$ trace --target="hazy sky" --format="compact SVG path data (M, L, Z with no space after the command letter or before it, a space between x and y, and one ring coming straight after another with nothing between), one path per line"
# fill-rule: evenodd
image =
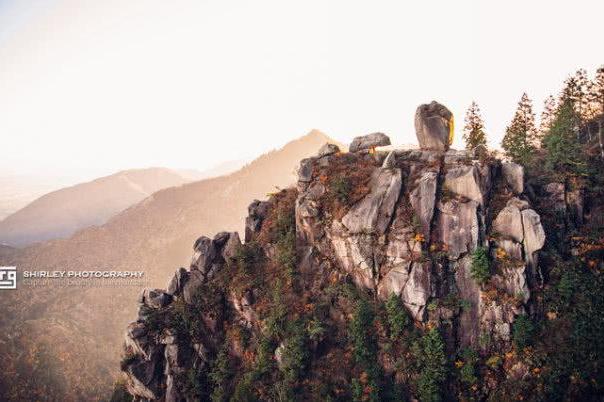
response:
M546 95L558 91L566 76L582 66L592 73L604 60L602 49L603 1L390 1L244 1L64 0L0 1L0 172L40 172L61 174L69 170L85 176L138 167L160 166L204 169L225 160L253 157L316 128L346 143L354 136L380 130L390 135L395 144L416 143L412 118L418 104L437 99L454 111L459 145L465 110L473 99L481 106L492 145L497 145L523 91L529 92L538 112Z

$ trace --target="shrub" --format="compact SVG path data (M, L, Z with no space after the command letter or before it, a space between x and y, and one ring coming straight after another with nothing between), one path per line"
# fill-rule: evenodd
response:
M313 341L317 341L322 338L326 331L324 324L318 319L313 319L308 322L306 330L308 334L309 339Z
M404 306L400 298L396 294L392 293L388 299L385 304L387 316L388 325L390 333L390 337L393 339L398 339L402 335L405 328L409 323L409 318L407 314Z
M534 325L527 315L523 315L516 318L513 325L513 339L514 343L518 349L522 350L531 343L534 330Z
M276 246L276 259L279 264L283 267L286 272L290 277L294 274L296 265L295 231L293 230L286 233L277 241Z
M350 335L353 345L353 354L355 361L360 367L367 377L364 382L367 386L363 388L361 400L368 400L375 401L379 400L380 391L379 381L381 373L377 360L378 345L374 330L374 312L368 301L362 296L357 302L350 326ZM353 386L353 394L356 393Z
M260 261L262 257L262 250L260 245L256 242L253 241L248 243L242 244L237 250L234 259L236 263L239 270L246 274L252 273L254 265Z
M287 317L287 308L282 299L282 289L281 282L277 281L273 290L272 299L272 304L265 322L266 326L266 334L270 339L281 338L285 335L285 328Z
M208 376L213 386L211 397L212 402L222 402L227 400L228 384L231 374L230 363L228 351L228 344L226 341L220 350L215 360L214 360L212 368Z
M478 360L478 356L474 350L467 348L462 351L461 356L463 360L463 365L460 370L461 381L467 385L474 385L478 380L476 376L476 370L475 366Z
M349 202L350 195L352 188L350 181L347 177L334 177L330 182L329 186L331 191L340 202L345 203Z
M308 353L306 348L305 329L303 323L298 321L291 325L287 342L285 343L282 355L282 370L288 383L298 380L302 373L308 357Z
M485 247L479 247L472 253L471 274L472 278L479 284L481 285L485 283L489 280L491 274L490 270L488 253L488 249Z
M374 334L372 330L374 321L374 313L369 303L362 297L357 303L352 320L350 324L350 334L354 349L354 356L357 363L362 364L375 360L377 352L377 345Z
M419 377L416 384L418 396L422 402L437 402L441 400L441 387L445 380L447 371L446 366L447 361L445 353L444 343L438 330L435 327L426 333L420 340L414 343L412 348L414 356L418 364Z

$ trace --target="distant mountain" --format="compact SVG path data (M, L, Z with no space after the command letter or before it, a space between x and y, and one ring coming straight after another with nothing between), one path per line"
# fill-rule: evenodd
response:
M177 171L183 176L191 181L195 181L226 175L234 172L244 166L245 162L242 160L233 160L224 162L223 162L207 170L201 171L193 169L178 169Z
M68 178L62 177L48 177L43 175L19 174L7 174L0 176L0 221L6 217L22 208L39 197L50 192L72 184L74 182Z
M0 254L0 265L16 265L19 270L84 270L89 269L144 270L150 287L163 287L167 277L181 265L186 266L190 261L192 243L202 234L211 236L220 230L242 230L249 202L255 198L264 199L268 193L294 184L296 169L300 160L314 154L324 143L333 141L323 134L315 130L306 135L262 156L230 175L199 181L161 190L115 216L102 226L81 230L69 239L54 240L20 250L4 258ZM4 312L0 317L0 352L0 369L5 372L22 371L23 384L11 384L12 389L27 388L28 372L33 369L27 359L34 351L51 362L52 372L45 373L55 390L65 389L66 393L54 396L65 401L106 399L119 367L121 331L136 314L135 300L139 290L131 287L117 288L44 287L26 288L12 292L0 292L0 307Z
M123 171L88 182L57 190L42 196L21 209L0 221L0 243L20 247L45 240L68 237L78 230L91 226L104 224L110 217L147 197L155 191L168 187L176 186L191 181L176 171L164 168L149 168Z

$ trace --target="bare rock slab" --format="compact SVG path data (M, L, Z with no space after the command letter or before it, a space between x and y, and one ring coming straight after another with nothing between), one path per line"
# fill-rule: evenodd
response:
M390 139L387 135L382 133L377 132L374 133L354 138L349 148L349 152L357 152L362 150L374 148L380 146L384 146L391 145Z

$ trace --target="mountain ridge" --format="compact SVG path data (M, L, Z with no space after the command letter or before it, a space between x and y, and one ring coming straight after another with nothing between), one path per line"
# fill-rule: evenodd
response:
M178 265L186 265L190 257L190 246L201 232L216 232L224 227L241 228L249 199L264 198L277 187L284 188L294 183L296 161L314 154L330 138L317 132L302 137L259 157L236 172L227 175L160 190L138 203L117 214L102 226L83 229L67 239L58 239L16 250L12 249L4 256L0 253L0 265L17 265L19 272L30 270L85 270L89 269L128 270L144 270L148 286L156 287L165 285L166 275ZM12 293L0 293L0 305L6 312L0 319L3 334L0 339L7 347L0 351L4 370L13 371L20 367L32 368L22 361L23 350L33 353L40 344L49 347L43 357L50 360L56 382L62 382L73 393L67 394L56 388L55 398L65 400L93 400L106 397L117 374L119 355L120 334L130 315L134 313L137 288L58 288L46 286ZM15 390L26 384L25 379L12 384L0 384L0 389ZM67 339L64 344L58 339Z

